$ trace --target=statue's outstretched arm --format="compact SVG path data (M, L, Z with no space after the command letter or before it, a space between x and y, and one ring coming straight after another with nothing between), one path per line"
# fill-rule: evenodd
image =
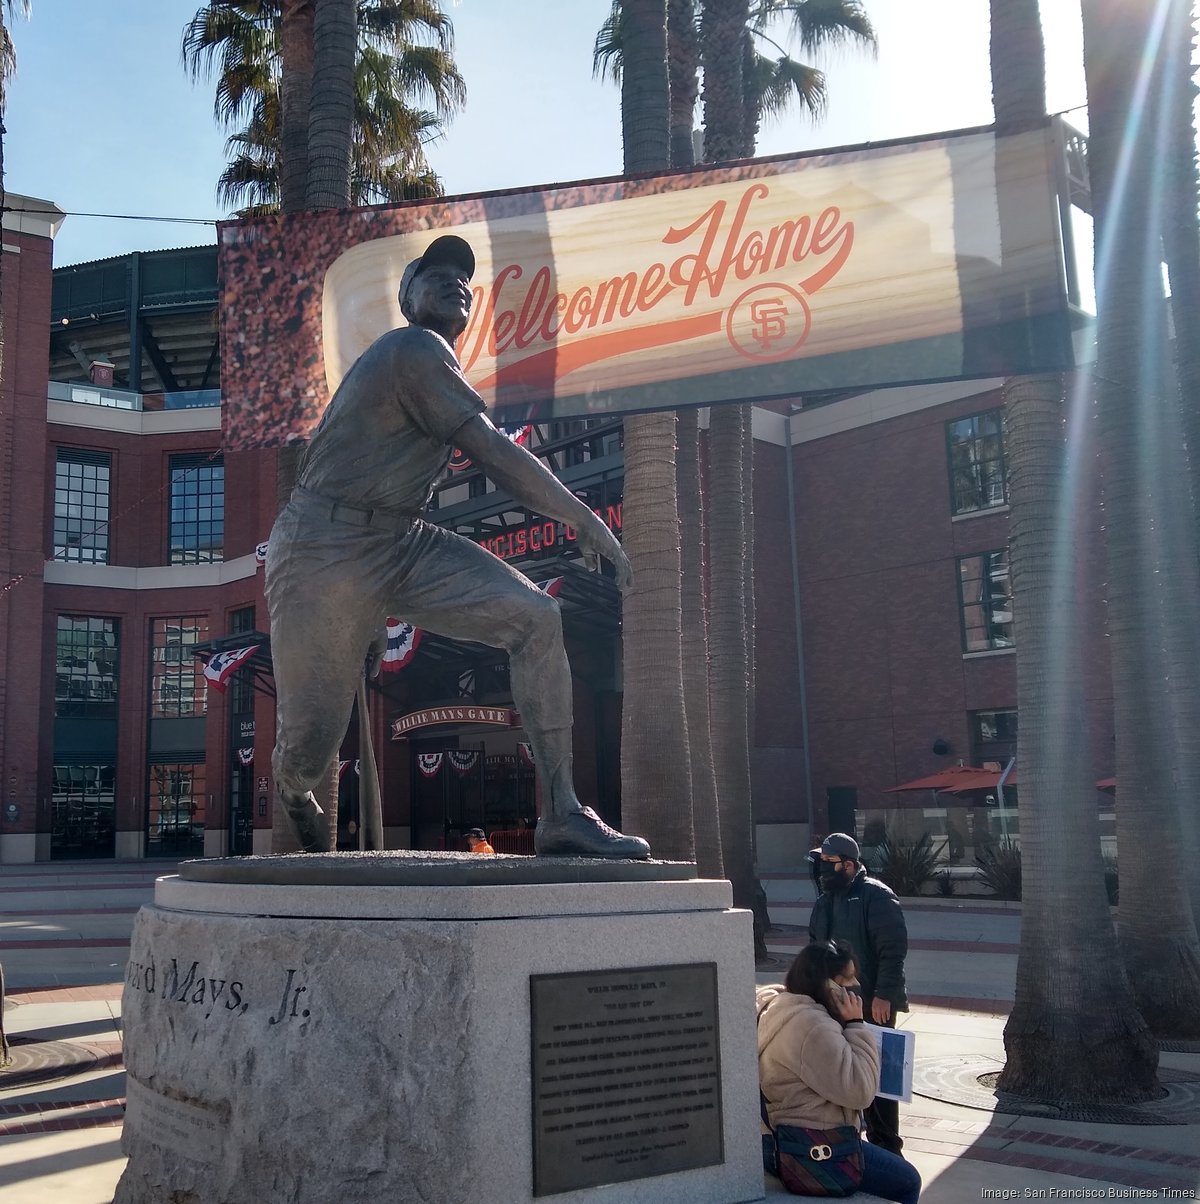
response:
M581 549L593 568L596 556L603 556L615 566L617 584L624 591L632 581L632 571L620 544L601 520L578 498L572 493L533 455L501 434L485 415L477 415L464 424L454 435L454 443L501 488L533 510L576 528Z

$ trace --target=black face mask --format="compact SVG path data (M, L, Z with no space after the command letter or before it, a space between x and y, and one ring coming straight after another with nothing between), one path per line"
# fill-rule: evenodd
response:
M822 866L819 876L822 889L825 890L837 889L840 881L840 876L836 867L830 866Z

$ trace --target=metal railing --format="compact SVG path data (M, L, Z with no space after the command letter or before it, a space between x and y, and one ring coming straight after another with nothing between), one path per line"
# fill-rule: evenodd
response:
M220 407L222 394L219 389L191 390L142 394L107 386L99 386L87 383L52 382L48 384L48 400L134 411L155 411Z

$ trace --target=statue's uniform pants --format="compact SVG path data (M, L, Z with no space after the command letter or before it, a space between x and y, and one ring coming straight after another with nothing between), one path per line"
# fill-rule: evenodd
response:
M277 519L270 537L266 563L266 586L277 697L277 727L273 766L277 789L295 797L315 789L338 754L369 645L390 614L432 633L502 648L509 653L512 694L542 773L547 772L562 744L568 759L572 710L570 669L563 646L558 603L500 560L466 538L419 519L394 521L390 529L336 518L330 503L298 489Z

